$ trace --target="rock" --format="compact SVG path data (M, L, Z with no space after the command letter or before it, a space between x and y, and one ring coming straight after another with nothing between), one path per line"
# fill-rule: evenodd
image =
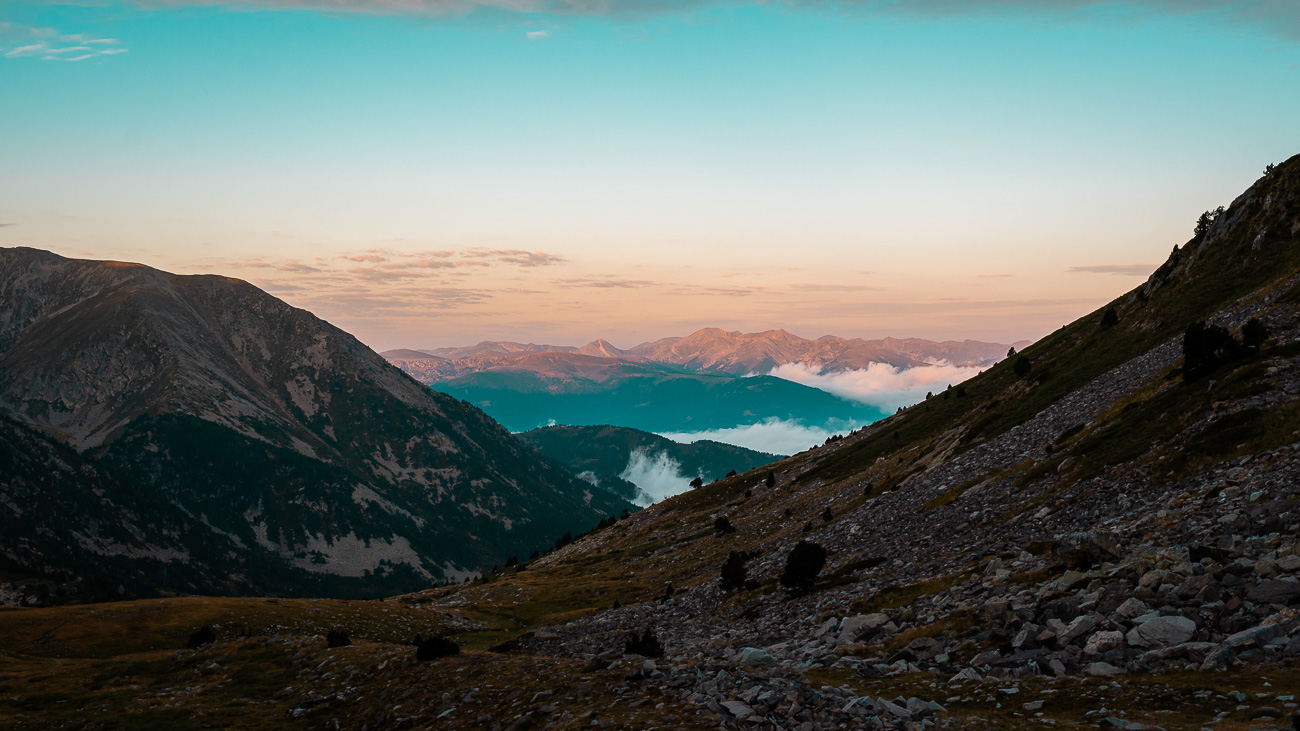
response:
M1136 627L1128 633L1127 638L1130 645L1142 647L1179 645L1187 641L1195 635L1196 625L1192 620L1179 616L1155 617L1146 621Z
M1085 635L1093 630L1097 624L1097 620L1091 615L1081 615L1073 620L1058 637L1061 644L1066 645L1071 644L1080 637Z
M882 626L889 622L889 616L883 613L875 613L868 615L859 615L845 618L840 624L840 630L837 641L842 643L854 640L860 632Z
M742 664L754 667L769 667L775 665L777 661L772 655L760 649L750 647L742 648L739 660Z
M1150 608L1143 602L1133 596L1126 600L1116 609L1116 613L1127 619L1132 619L1148 612Z
M1107 531L1091 531L1057 536L1054 542L1052 551L1054 555L1069 568L1086 569L1103 562L1114 559L1119 540L1116 535Z
M1209 650L1199 669L1203 671L1225 670L1235 659L1235 654L1231 648L1222 646Z
M1239 648L1257 645L1261 646L1269 641L1282 634L1280 626L1270 624L1265 624L1238 632L1224 639L1223 646L1231 648Z
M818 628L814 633L814 638L820 638L830 632L834 631L839 626L839 618L832 617L822 624Z
M1163 727L1154 726L1125 720L1113 717L1106 717L1101 723L1102 728L1116 729L1122 731L1164 731Z
M734 701L724 701L719 704L728 711L731 715L742 719L754 715L754 710L744 702Z
M1044 705L1044 701L1040 700L1024 703L1022 707L1025 711L1031 712L1041 710Z
M1121 632L1115 631L1101 631L1092 635L1088 640L1084 652L1089 655L1097 655L1121 647L1124 642L1124 636Z
M1276 564L1279 569L1287 573L1294 573L1300 570L1300 555L1292 554L1288 554L1276 560Z
M1094 662L1085 666L1084 670L1088 675L1097 676L1109 676L1123 673L1124 671L1106 662Z
M983 683L983 677L973 668L969 667L963 669L951 678L948 682L950 684L957 684L967 682Z
M1258 603L1289 605L1300 598L1300 582L1268 579L1260 582L1248 593L1247 598Z

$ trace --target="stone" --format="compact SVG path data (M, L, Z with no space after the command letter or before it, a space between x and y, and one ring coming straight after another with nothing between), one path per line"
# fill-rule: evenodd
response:
M731 715L742 719L754 715L754 710L744 702L734 701L724 701L719 704L728 711Z
M1288 605L1300 599L1300 582L1269 579L1260 582L1248 593L1247 598L1252 601L1259 603Z
M1065 631L1059 634L1059 641L1064 645L1072 644L1077 639L1092 631L1097 625L1096 619L1091 615L1082 615L1077 617L1066 627Z
M1279 558L1276 562L1277 567L1282 571L1289 573L1294 573L1300 570L1300 555L1292 554L1288 554Z
M1031 712L1041 710L1044 705L1044 700L1038 700L1036 701L1028 702L1023 704L1022 707L1025 711Z
M751 647L747 647L742 649L739 660L742 664L754 667L769 667L775 665L777 661L773 656L763 650Z
M1235 659L1235 654L1231 648L1222 646L1209 650L1199 669L1203 671L1225 670Z
M1195 634L1197 625L1190 619L1179 616L1167 616L1153 618L1139 625L1129 632L1127 638L1130 645L1144 647L1177 645L1189 641Z
M969 667L963 669L951 678L948 682L950 684L957 684L967 682L983 683L983 677L973 668Z
M1116 613L1125 618L1130 620L1149 612L1149 607L1142 601L1133 596L1126 600L1116 609Z
M866 630L880 627L889 622L889 616L883 613L875 613L867 615L858 615L845 618L840 624L840 629L837 641L841 643L848 642L856 639L858 634Z
M814 637L820 638L830 632L834 631L839 625L839 618L832 617L824 622L814 633Z
M1123 673L1124 671L1106 662L1094 662L1085 666L1084 670L1088 675L1095 676L1109 676Z
M1247 629L1236 633L1224 639L1223 646L1231 648L1243 648L1257 645L1261 646L1281 634L1281 628L1275 625L1269 624Z
M1084 652L1089 655L1098 655L1118 648L1122 646L1124 642L1124 636L1121 632L1115 631L1101 631L1094 634L1089 638L1085 647Z
M1098 530L1057 536L1054 542L1052 552L1067 568L1086 569L1098 564L1115 558L1115 551L1119 544L1119 538L1113 533Z
M1164 731L1163 727L1154 726L1126 720L1114 717L1105 717L1101 724L1102 728L1116 729L1122 731Z

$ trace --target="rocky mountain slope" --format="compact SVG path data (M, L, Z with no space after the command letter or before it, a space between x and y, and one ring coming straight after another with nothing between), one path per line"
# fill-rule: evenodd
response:
M673 466L682 479L676 491L684 491L690 479L697 477L704 482L712 482L732 472L746 472L781 459L780 455L770 454L709 440L681 443L647 432L623 427L602 425L598 426L552 426L520 433L519 437L542 454L569 468L574 474L623 498L640 502L648 498L642 488L650 489L650 485L638 485L633 481L642 477L637 472L656 471L654 467Z
M155 591L362 595L386 594L464 576L517 553L548 545L565 531L582 530L629 505L574 479L564 469L538 456L476 408L423 387L339 329L237 280L213 276L177 276L139 265L64 259L45 251L0 248L0 437L7 447L0 479L0 548L9 571L53 577L65 588L68 576L128 594Z

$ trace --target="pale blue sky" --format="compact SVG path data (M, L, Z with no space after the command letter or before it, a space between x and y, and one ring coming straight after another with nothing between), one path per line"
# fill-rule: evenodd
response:
M417 12L390 12L387 3L340 1L353 12L329 13L272 2L231 5L0 3L0 224L0 243L245 277L336 322L378 347L446 345L490 337L580 343L602 335L623 346L708 325L748 330L782 326L804 335L967 337L1010 340L1041 335L1139 283L1141 276L1077 270L1155 264L1189 236L1196 213L1231 201L1264 167L1300 151L1300 3L1148 0L1100 4L1061 0L1059 12L1026 11L1014 0L981 0L956 5L982 11L951 14L942 0L907 3L688 3L690 11L634 14L614 0L606 13L572 14L563 3L438 15L439 2L409 2Z

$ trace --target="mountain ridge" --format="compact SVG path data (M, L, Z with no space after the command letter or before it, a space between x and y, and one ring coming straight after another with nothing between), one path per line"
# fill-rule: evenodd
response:
M108 500L135 514L144 540L160 556L185 556L184 560L153 560L145 549L140 562L157 587L190 585L198 592L219 590L201 576L223 577L243 591L377 592L462 577L522 550L546 545L562 532L585 527L630 506L598 494L518 441L478 409L424 387L350 336L308 312L291 307L243 281L210 275L178 276L140 265L73 260L33 249L0 249L0 300L10 303L0 316L0 415L74 449L118 486ZM91 537L61 544L47 543L35 571L107 552ZM24 563L21 541L31 537L18 520L0 545L13 563ZM1 475L0 493L23 493L31 472ZM189 568L185 580L163 579L170 563Z

